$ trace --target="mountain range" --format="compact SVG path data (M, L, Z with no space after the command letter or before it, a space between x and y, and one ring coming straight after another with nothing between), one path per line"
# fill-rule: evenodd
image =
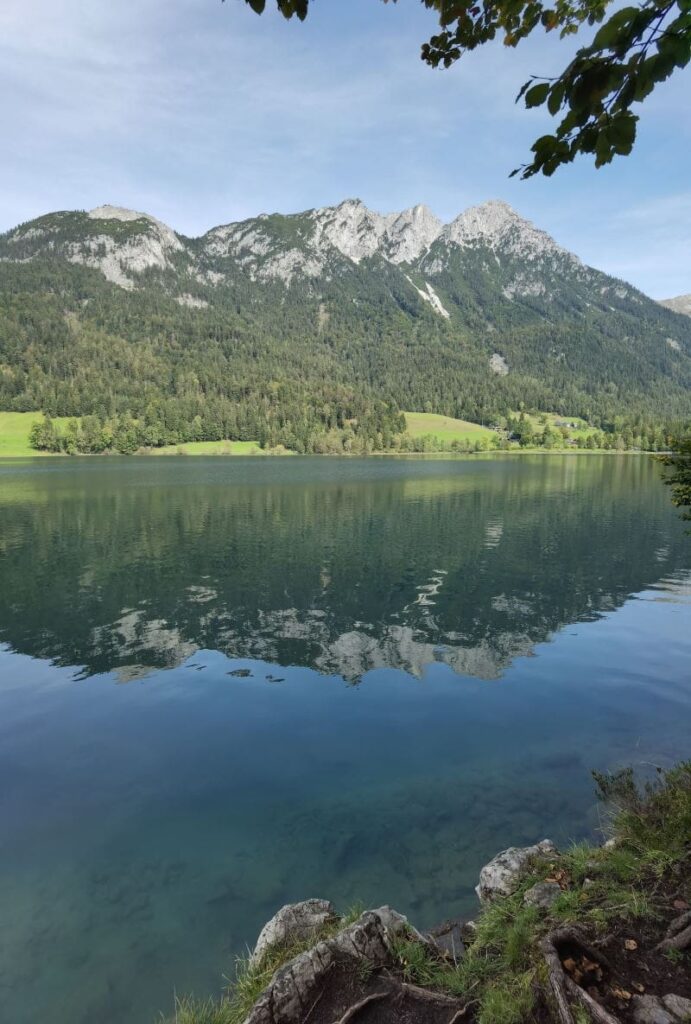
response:
M397 428L387 417L402 408L483 420L520 407L551 410L604 423L626 416L683 417L691 413L691 319L646 297L634 287L586 265L502 201L489 201L444 224L425 205L382 216L355 199L294 215L271 214L215 227L199 238L187 238L150 215L112 206L47 214L0 235L0 409L43 409L55 415L147 415L167 421L214 418L214 433L257 433L257 417L280 432L339 429L370 419L379 431Z

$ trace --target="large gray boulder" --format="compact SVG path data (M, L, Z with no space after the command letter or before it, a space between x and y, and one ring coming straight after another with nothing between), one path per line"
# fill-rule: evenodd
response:
M677 1024L678 1019L664 1007L662 1002L658 997L649 995L643 995L641 996L634 996L632 1003L632 1016L636 1024Z
M673 1014L678 1020L686 1022L691 1020L691 999L672 994L663 996L663 1001L665 1008Z
M365 963L374 968L386 965L391 959L393 939L402 933L418 934L409 925L406 918L385 906L378 909L365 912L356 922L330 938L319 942L312 948L297 956L275 972L268 986L254 1005L244 1024L295 1024L303 1018L306 1007L312 1006L330 969L348 963Z
M250 959L251 964L257 965L271 949L297 942L307 941L316 936L324 926L338 920L332 902L320 899L309 899L298 903L283 906L262 929Z
M556 846L549 840L544 840L534 845L521 848L510 848L500 853L482 868L476 892L482 902L489 902L495 899L511 895L517 888L523 875L531 860L535 858L552 856L558 853Z

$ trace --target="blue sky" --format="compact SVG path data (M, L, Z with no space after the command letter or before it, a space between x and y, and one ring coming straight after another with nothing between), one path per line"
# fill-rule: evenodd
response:
M270 211L292 212L356 196L382 213L425 202L444 220L485 199L501 197L591 264L631 281L656 298L691 291L691 71L669 80L641 109L640 139L633 155L597 172L585 159L547 179L509 180L509 172L526 159L531 141L550 127L548 115L516 106L513 98L530 73L549 75L563 67L572 44L544 34L510 51L497 43L467 56L450 71L432 71L419 60L419 44L436 30L435 17L416 0L384 5L380 0L315 0L307 23L287 22L272 9L260 19L240 0L119 0L118 4L78 0L4 0L0 6L0 139L0 231L52 209L87 208L107 202L150 212L185 234L199 234L214 225Z

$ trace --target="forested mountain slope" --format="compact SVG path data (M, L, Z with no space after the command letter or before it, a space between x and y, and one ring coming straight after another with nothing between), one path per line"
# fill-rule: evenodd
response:
M401 429L399 409L416 409L483 421L524 405L605 422L635 413L658 418L688 415L691 408L691 320L650 300L634 288L586 266L501 201L468 210L445 226L423 206L385 217L372 212L357 200L292 216L272 215L215 228L200 238L188 239L147 215L112 207L48 214L0 236L0 409L42 409L54 415L144 416L154 429L197 420L199 436L294 440L301 449L316 430L343 429L388 435Z

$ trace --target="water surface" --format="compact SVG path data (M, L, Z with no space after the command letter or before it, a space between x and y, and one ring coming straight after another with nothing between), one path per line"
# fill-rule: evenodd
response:
M87 459L0 462L0 1001L12 1024L134 1024L172 1006L173 989L215 993L233 961L280 903L322 895L342 906L390 902L422 926L474 908L473 888L480 866L500 848L549 836L562 843L594 833L600 824L588 770L632 762L670 763L688 753L691 718L691 543L650 458L531 456L465 461L286 459Z

